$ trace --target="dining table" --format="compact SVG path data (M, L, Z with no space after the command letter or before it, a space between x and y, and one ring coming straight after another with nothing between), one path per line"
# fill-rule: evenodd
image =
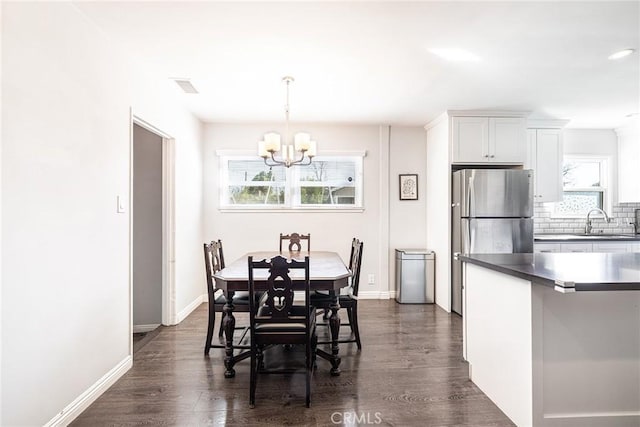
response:
M340 362L338 341L340 326L339 307L339 299L340 289L348 286L351 273L337 252L321 251L307 252L303 251L289 252L267 251L258 251L245 254L213 275L217 288L222 290L226 298L226 303L223 308L223 327L225 338L225 354L224 361L226 378L231 378L235 376L234 364L250 356L250 350L234 355L233 337L235 328L235 323L233 299L235 292L242 291L248 291L248 258L252 256L254 261L272 258L279 255L291 259L304 261L305 256L309 256L310 291L320 290L327 291L332 298L330 309L331 313L328 320L331 338L331 351L327 352L321 349L317 349L316 354L330 362L331 366L330 372L332 376L340 375ZM254 271L255 290L267 290L268 271ZM305 285L304 272L293 270L290 274L295 290L304 290Z

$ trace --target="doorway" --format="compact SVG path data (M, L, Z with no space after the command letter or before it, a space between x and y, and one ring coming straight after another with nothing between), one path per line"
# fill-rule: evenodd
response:
M173 281L173 139L139 118L132 117L130 188L131 192L130 229L130 272L131 294L130 310L132 343L131 354L141 348L161 325L170 325L174 323L175 309L172 305L174 292Z

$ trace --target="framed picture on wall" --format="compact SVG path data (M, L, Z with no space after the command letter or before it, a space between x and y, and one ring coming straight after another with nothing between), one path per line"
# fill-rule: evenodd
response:
M418 174L399 174L399 200L418 200Z

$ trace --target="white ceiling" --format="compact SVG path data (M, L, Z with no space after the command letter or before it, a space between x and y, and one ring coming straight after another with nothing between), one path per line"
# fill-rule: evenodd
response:
M201 94L183 96L185 104L200 120L211 122L284 121L284 85L280 79L287 74L296 77L291 90L291 120L301 122L367 123L401 125L424 125L446 109L530 110L533 117L570 119L569 128L613 128L621 124L629 113L638 113L640 96L639 52L618 61L607 60L608 55L622 48L640 49L640 2L513 1L509 2L360 2L304 2L282 3L260 2L76 2L78 9L160 78L188 77ZM476 62L449 62L429 52L433 48L461 48L482 58Z

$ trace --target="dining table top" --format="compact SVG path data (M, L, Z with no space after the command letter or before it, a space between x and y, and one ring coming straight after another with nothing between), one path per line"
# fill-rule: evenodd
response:
M254 261L258 261L272 258L279 255L289 259L293 259L297 261L304 261L305 256L309 256L309 269L310 281L315 282L338 282L345 281L349 278L351 274L350 270L346 267L341 257L336 252L322 251L314 251L310 252L302 251L291 252L265 251L248 252L236 260L227 265L221 270L214 274L214 277L218 283L225 282L248 282L248 257L252 256ZM268 271L260 269L254 271L254 278L257 280L265 280L268 275ZM296 269L294 269L289 273L293 280L304 278L304 271Z

